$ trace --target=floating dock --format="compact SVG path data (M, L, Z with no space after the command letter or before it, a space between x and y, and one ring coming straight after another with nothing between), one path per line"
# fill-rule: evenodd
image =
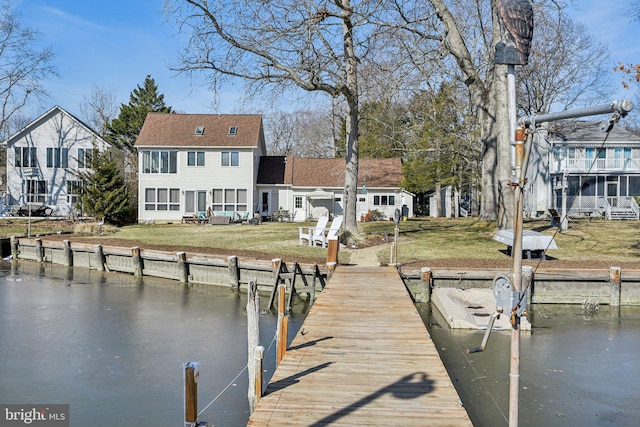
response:
M472 426L471 422L447 373L425 326L396 270L388 267L357 267L341 266L336 270L311 310L300 330L288 349L247 426L360 426L365 425L388 426Z
M435 288L432 294L432 301L437 310L440 312L451 329L486 329L490 317L496 310L496 300L492 290L488 289L473 288L469 289L445 288ZM495 320L493 330L511 330L510 313L505 313ZM531 325L526 318L526 316L521 316L520 330L531 330Z

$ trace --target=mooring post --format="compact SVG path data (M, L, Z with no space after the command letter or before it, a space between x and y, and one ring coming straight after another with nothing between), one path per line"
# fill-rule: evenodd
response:
M97 244L95 245L94 246L94 252L96 260L96 266L98 271L105 271L105 260L104 255L103 248L101 244Z
M421 302L431 302L431 268L427 267L421 267L421 294L422 292L421 298Z
M43 262L43 254L42 239L38 238L36 238L35 240L34 238L35 245L36 259L39 263Z
M184 426L186 427L207 426L206 422L200 424L197 420L198 415L197 408L198 403L197 394L197 385L199 378L199 362L190 362L184 365L183 373L184 379Z
M610 291L611 289L610 298L610 305L613 307L617 307L621 305L621 267L612 266L609 273Z
M10 240L11 252L12 260L16 260L18 259L19 249L19 242L16 236L10 236Z
M238 256L230 256L227 258L228 264L229 282L231 287L235 289L239 289L240 283L240 271L238 265Z
M186 256L186 252L182 251L176 253L178 272L178 278L181 283L188 283L189 270L187 261Z
M277 335L277 352L276 357L277 365L279 365L286 351L288 336L288 317L284 315L285 309L285 284L280 284L278 288L278 312Z
M132 247L131 250L132 256L133 272L134 276L142 276L143 274L143 261L141 256L141 252L139 247Z
M248 361L247 365L248 369L248 397L250 409L250 416L254 411L260 397L257 393L256 388L257 381L260 374L256 369L255 351L259 344L259 330L260 298L256 281L251 280L248 285L248 297L246 309L247 316L248 342Z
M339 241L337 236L333 236L328 239L327 244L327 251L326 264L333 263L337 265L338 260L339 246Z
M255 404L251 412L252 414L261 398L262 394L263 382L263 370L264 350L265 350L263 346L257 346L254 350L254 368L255 374L254 386Z
M63 265L68 267L72 267L73 265L73 252L71 248L71 241L69 240L63 240L64 251L63 258Z

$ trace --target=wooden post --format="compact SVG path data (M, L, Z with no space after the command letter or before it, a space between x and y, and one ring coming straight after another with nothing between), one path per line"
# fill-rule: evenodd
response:
M263 383L263 370L264 350L265 350L263 346L257 346L254 350L254 369L256 376L255 375L254 386L256 400L254 410L259 402L263 393L262 391Z
M199 366L198 362L190 362L184 365L184 427L195 427L197 422L197 385L199 377Z
M421 279L422 291L421 302L431 302L431 269L428 267L422 267L421 270Z
M96 266L98 271L105 271L105 260L103 250L103 248L101 244L97 244L95 245L94 246L94 250L96 261Z
M260 298L256 281L251 280L249 284L248 289L248 299L246 308L247 316L248 340L248 386L248 397L250 409L250 416L254 411L260 396L256 389L258 379L260 372L256 371L257 366L255 358L255 351L259 345L259 330Z
M610 305L613 307L619 307L621 304L621 268L616 266L610 267L609 278L611 292L610 301Z
M34 239L35 242L36 259L39 263L43 262L43 254L42 239L38 238Z
M186 258L186 252L178 252L176 253L178 272L178 278L181 283L188 283L189 270L188 265Z
M334 265L337 265L338 261L339 245L339 241L337 235L328 239L327 246L327 254L326 261L327 265L330 263L334 263Z
M134 276L142 276L143 274L143 261L141 256L141 252L139 247L133 247L132 249L131 247L132 256L132 260L134 272Z
M64 247L63 264L65 266L69 267L73 266L73 252L71 248L71 244L70 240L63 240Z
M240 284L239 279L240 281L240 271L238 265L238 260L237 256L230 256L227 258L228 264L229 282L232 288L239 289Z
M278 313L277 336L277 349L276 360L278 365L284 356L286 349L287 345L288 319L284 314L285 308L285 284L280 284L278 288Z
M19 249L19 242L16 236L11 236L10 239L11 252L12 260L16 260L18 259Z

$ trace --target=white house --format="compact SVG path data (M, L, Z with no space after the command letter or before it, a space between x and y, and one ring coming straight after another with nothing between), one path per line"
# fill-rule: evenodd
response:
M525 197L525 211L531 216L542 216L550 207L562 214L563 200L569 216L605 215L608 219L638 219L639 215L638 206L632 196L640 196L640 137L626 131L616 124L607 136L600 128L601 122L573 120L547 124L547 128L536 133L528 170L528 185Z
M245 217L257 212L262 216L271 218L274 211L286 210L298 221L316 218L321 214L340 214L343 210L345 159L326 158L318 159L275 156L267 156L261 115L178 114L150 113L147 117L135 145L138 152L139 202L138 222L171 222L190 217L220 216ZM359 164L358 212L363 214L377 209L384 217L393 217L395 209L405 208L407 216L413 216L413 195L401 189L402 169L400 159L364 159Z
M89 167L94 150L103 151L108 147L108 143L81 121L59 106L55 106L6 140L7 156L7 193L6 202L9 206L44 205L51 208L52 214L65 216L74 211L81 189L81 184L75 173Z
M301 158L290 156L266 156L261 159L257 183L260 205L260 212L263 217L271 217L275 211L286 210L294 221L303 221L317 218L324 215L341 215L344 210L344 182L346 170L345 160L341 158ZM395 210L399 208L404 217L412 217L414 195L401 188L403 178L401 160L397 158L385 159L360 159L358 172L357 219L364 219L368 211L377 211L385 218L394 218Z
M180 221L183 216L204 216L208 210L217 213L253 212L258 205L255 186L259 161L266 151L261 115L242 115L149 113L135 144L138 151L139 205L138 222L153 221L158 222Z

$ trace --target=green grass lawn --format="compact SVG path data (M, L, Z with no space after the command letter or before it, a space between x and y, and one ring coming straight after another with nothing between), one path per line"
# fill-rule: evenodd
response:
M120 228L111 233L98 236L108 246L109 240L116 241L129 240L141 245L160 245L199 248L204 252L213 253L217 250L245 251L262 254L262 258L283 257L290 260L295 257L323 259L327 249L298 245L298 231L300 226L312 227L313 223L264 223L258 226L240 225L210 226L189 224L135 225ZM504 245L491 239L496 230L496 223L479 221L472 218L449 219L439 218L425 218L400 222L399 229L398 261L404 264L436 259L482 259L505 260ZM640 267L640 221L574 220L570 222L568 230L557 233L557 228L551 228L548 221L525 221L525 229L532 229L554 236L559 249L548 253L559 260L579 261L592 260L615 262L637 262ZM362 236L370 243L380 244L393 241L395 223L386 221L359 223ZM12 235L25 235L27 230L27 218L0 219L0 235L4 237ZM39 221L32 221L32 234L71 231L74 225L61 221ZM388 244L379 247L378 259L388 263L390 248ZM351 248L343 248L340 253L340 263L348 262ZM83 236L78 235L69 237L72 241L82 241Z

